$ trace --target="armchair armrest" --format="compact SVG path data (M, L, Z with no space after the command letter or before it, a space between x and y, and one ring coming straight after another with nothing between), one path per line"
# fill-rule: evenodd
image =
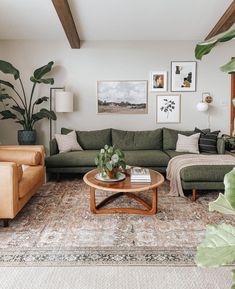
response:
M17 145L3 146L5 145L1 146L0 145L0 150L20 151L28 151L39 152L41 154L40 165L45 165L45 151L43 146L39 145L22 145L24 146Z
M14 218L18 211L18 179L17 166L15 163L9 162L0 162L0 214L0 218L4 219L7 218Z

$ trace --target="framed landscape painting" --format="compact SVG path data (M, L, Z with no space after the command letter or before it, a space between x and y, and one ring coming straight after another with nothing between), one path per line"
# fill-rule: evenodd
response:
M142 114L147 113L147 100L148 82L144 80L142 81L97 81L97 101L98 113L109 113L132 114Z
M167 91L167 72L165 71L163 72L151 72L151 90L154 91Z
M180 121L181 106L181 102L180 95L158 95L157 98L157 123L179 123Z
M196 91L196 61L183 61L177 62L173 61L172 63L171 61L171 91L175 92L188 91Z

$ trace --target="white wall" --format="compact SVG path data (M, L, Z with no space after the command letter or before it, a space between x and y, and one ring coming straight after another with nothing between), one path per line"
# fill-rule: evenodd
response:
M188 41L166 41L162 42L148 41L137 42L133 41L118 42L90 41L83 43L81 50L72 50L65 42L1 41L0 46L1 59L12 62L20 71L27 88L30 88L28 79L34 69L45 64L51 60L55 61L55 68L51 74L55 79L55 86L65 86L75 94L75 112L71 113L58 114L58 118L55 128L58 132L61 126L83 130L92 130L110 127L129 130L153 129L164 126L156 122L156 93L149 92L148 99L148 114L142 115L104 115L96 113L96 80L148 80L150 70L167 70L170 76L170 61L194 60L194 50L196 42ZM219 129L224 133L229 132L229 109L230 87L230 77L219 70L219 66L227 62L233 54L232 42L228 42L216 48L207 56L198 62L197 92L181 93L181 124L164 125L170 128L192 129L196 126L203 128L208 127L208 114L196 111L196 105L200 101L202 92L211 92L214 98L210 119L211 129ZM12 120L7 121L0 121L0 142L7 144L16 143L16 132L18 127ZM48 145L49 124L45 119L38 128L39 142ZM43 85L36 91L38 96L49 95L49 86ZM168 78L168 92L170 92L170 77Z

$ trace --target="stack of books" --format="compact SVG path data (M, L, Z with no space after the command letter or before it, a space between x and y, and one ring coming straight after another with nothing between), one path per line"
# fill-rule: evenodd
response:
M131 174L130 178L131 182L151 182L151 176L149 171L150 170L146 168L134 167L132 168L131 169Z

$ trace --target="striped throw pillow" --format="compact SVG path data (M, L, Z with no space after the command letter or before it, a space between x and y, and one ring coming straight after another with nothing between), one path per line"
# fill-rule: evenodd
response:
M199 149L201 153L206 153L215 154L219 153L217 151L217 142L218 134L221 132L219 131L210 132L206 133L197 128L195 128L195 132L198 133L200 133L199 144Z
M199 148L198 144L200 135L200 133L197 133L190 136L186 136L184 135L178 134L178 139L176 145L176 151L179 152L192 153L199 154Z

